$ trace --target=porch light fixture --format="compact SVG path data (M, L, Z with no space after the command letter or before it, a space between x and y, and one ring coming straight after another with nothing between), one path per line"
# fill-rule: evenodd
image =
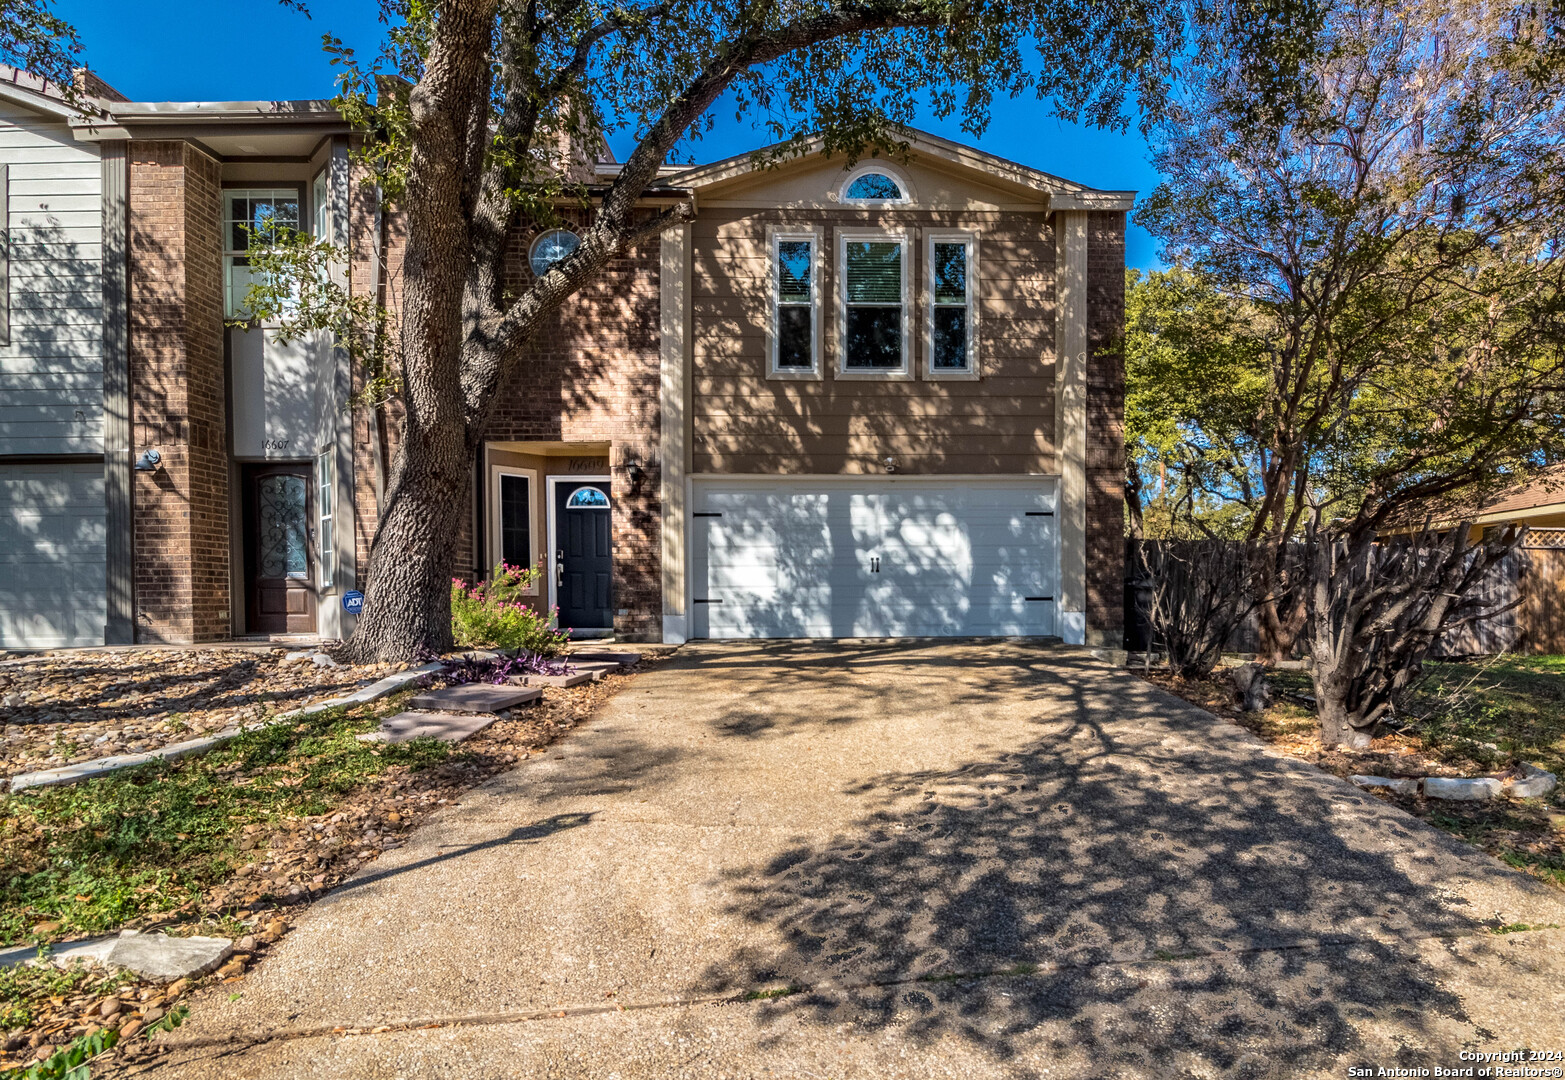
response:
M150 448L143 451L135 463L133 471L152 472L157 470L161 462L161 454L156 448Z
M626 469L631 491L638 491L641 486L645 473L643 466L638 461L632 460L627 464Z

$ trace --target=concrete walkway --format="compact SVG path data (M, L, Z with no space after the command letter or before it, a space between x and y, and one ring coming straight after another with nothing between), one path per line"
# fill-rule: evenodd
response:
M1062 650L1018 644L768 644L690 647L631 686L552 752L475 792L312 910L250 979L200 995L161 1075L239 1079L312 1077L733 1077L1339 1076L1352 1064L1456 1067L1461 1049L1565 1048L1565 930L1489 934L1483 923L1565 924L1565 896L1311 768L1270 754L1250 736L1131 677Z

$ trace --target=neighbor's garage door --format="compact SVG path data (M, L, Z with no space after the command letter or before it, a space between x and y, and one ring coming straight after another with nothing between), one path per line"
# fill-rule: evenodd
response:
M45 647L103 644L106 607L104 500L103 464L0 464L0 646Z
M962 481L877 478L710 479L694 483L691 582L691 636L722 638L1055 635L1056 541L1053 482L1038 478Z

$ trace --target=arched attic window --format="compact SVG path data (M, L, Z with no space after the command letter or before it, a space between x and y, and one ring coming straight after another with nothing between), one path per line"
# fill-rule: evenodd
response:
M840 192L841 200L846 203L883 204L888 203L905 203L912 200L907 182L891 169L880 163L873 163L862 166L850 173L843 183Z

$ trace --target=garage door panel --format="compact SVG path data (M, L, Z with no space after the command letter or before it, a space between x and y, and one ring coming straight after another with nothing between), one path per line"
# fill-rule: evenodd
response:
M15 647L49 647L102 644L106 616L104 490L101 463L0 465L0 645Z
M906 480L868 477L856 481L810 478L705 480L696 485L691 571L694 603L691 634L697 637L787 637L1053 635L1056 554L1053 526L1053 482L1042 477L996 481Z

